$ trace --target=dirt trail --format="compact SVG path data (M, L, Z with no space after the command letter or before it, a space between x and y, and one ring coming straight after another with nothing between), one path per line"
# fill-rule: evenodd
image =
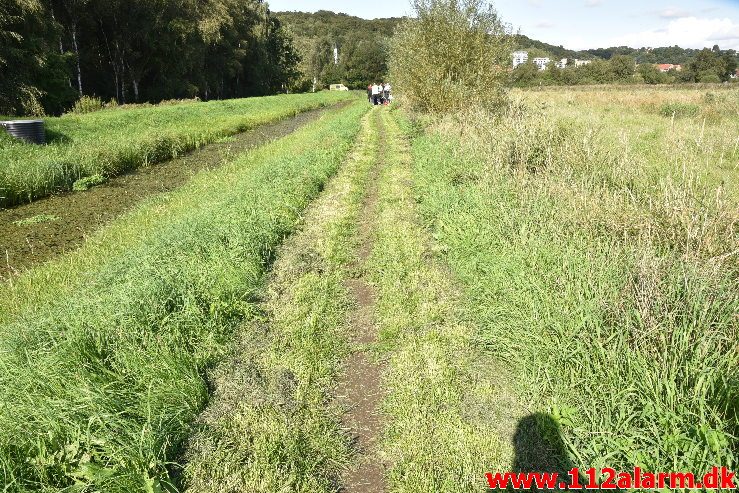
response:
M171 191L180 187L201 170L216 168L240 154L289 134L311 121L315 120L329 108L323 108L302 113L292 118L259 127L234 136L222 142L214 143L175 159L152 166L142 168L109 180L106 184L81 193L61 194L9 209L0 209L0 281L81 245L90 234L152 195ZM58 220L26 225L18 225L13 222L34 217L41 215L57 216Z
M199 420L196 433L190 438L181 462L186 464L182 477L183 489L205 493L228 491L268 491L335 492L340 485L347 484L345 491L382 491L383 469L364 467L347 479L347 465L353 463L357 441L366 451L368 442L378 435L379 424L376 415L379 374L363 350L347 358L359 345L374 340L372 320L374 298L368 284L361 279L350 281L353 273L361 270L371 251L376 191L370 184L376 180L378 168L377 114L369 113L363 118L354 148L317 200L306 209L299 229L279 247L256 319L241 326L236 336L237 346L232 355L208 374L213 396ZM348 372L343 384L337 396L337 381ZM355 442L348 443L349 433Z
M379 407L383 396L380 386L381 378L381 366L370 353L371 346L377 342L377 329L374 322L374 313L376 305L376 292L364 273L348 282L348 287L357 305L351 316L351 323L353 351L345 363L347 369L339 383L337 392L348 411L343 418L344 424L355 437L358 456L357 467L346 474L343 490L348 493L377 493L385 491L385 468L376 452L382 429ZM362 274L372 251L374 241L373 234L376 224L378 197L378 179L384 163L383 148L381 142L377 147L376 161L371 173L369 185L359 218L358 231L358 261L353 270ZM376 135L383 136L383 125L376 110L374 129Z

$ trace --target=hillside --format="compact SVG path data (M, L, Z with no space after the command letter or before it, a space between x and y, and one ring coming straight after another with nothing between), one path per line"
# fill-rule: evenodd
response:
M542 56L548 56L553 59L560 59L564 58L575 59L591 59L599 57L599 55L585 51L577 51L568 49L561 46L556 46L530 38L520 34L516 36L516 49L526 50L540 52Z
M326 11L319 11L315 13L295 12L279 12L275 14L293 37L295 47L301 58L299 69L303 76L299 89L306 90L311 89L314 78L320 88L332 83L341 82L353 88L361 88L371 81L378 81L384 77L387 71L386 50L388 40L392 35L396 26L403 19L393 18L368 20L345 14ZM339 63L334 63L334 46L338 49Z
M387 43L402 18L389 18L369 20L341 13L319 11L315 13L295 12L279 12L275 14L292 36L296 50L301 58L298 69L303 76L297 85L297 90L310 90L315 79L317 88L339 81L355 89L364 88L368 82L383 80L387 71ZM637 64L649 64L666 63L687 65L697 57L701 50L677 47L643 48L616 47L581 50L573 50L536 40L518 33L515 38L515 49L529 51L531 57L548 57L554 60L562 59L611 60L614 56L623 55L633 58ZM713 51L718 55L726 58L729 70L731 58L736 59L736 51L720 51L714 47ZM338 49L338 64L334 64L334 48ZM589 76L588 80L600 80Z

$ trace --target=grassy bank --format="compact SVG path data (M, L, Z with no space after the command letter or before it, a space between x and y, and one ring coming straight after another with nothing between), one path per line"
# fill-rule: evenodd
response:
M367 108L362 102L340 111L335 110L292 135L265 146L217 170L200 174L180 191L157 198L103 230L79 251L27 274L0 290L0 475L8 491L86 489L112 492L159 491L169 482L168 465L191 430L192 423L209 400L204 373L229 351L233 331L244 319L255 316L255 304L265 270L270 265L276 246L295 228L302 212L344 160L358 131L360 118Z
M221 138L305 111L351 98L346 94L323 92L314 94L288 95L236 100L188 103L173 105L111 109L80 115L69 114L58 118L46 118L48 145L38 146L21 143L5 136L0 137L0 208L40 198L55 192L70 190L76 180L95 175L109 177L145 165L163 161Z
M728 104L719 111L713 97L688 92L529 93L501 120L478 115L438 124L416 139L413 150L419 208L454 273L464 285L470 319L477 327L477 342L489 349L491 361L501 361L514 373L520 397L560 430L572 465L625 469L637 465L652 471L694 471L701 474L714 464L737 466L739 426L739 357L737 225L737 122L730 104L738 94L724 92ZM698 105L695 115L680 117L653 110L668 102Z
M189 491L204 492L241 491L258 492L284 491L314 493L335 491L342 470L350 461L349 440L339 421L339 408L329 404L342 361L349 351L348 318L352 303L346 288L350 265L355 260L357 220L379 138L366 117L359 142L340 172L320 197L306 212L303 226L279 251L258 319L242 326L237 335L238 344L230 358L213 373L215 388L214 398L201 418L199 430L189 441L184 483Z

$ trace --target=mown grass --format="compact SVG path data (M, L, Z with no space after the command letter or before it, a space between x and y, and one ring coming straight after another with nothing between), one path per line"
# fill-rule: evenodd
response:
M495 379L496 374L475 345L474 327L465 321L461 296L449 273L434 257L434 242L418 221L413 187L412 160L404 133L391 115L383 109L384 165L379 180L378 216L368 274L377 288L377 323L379 331L379 356L388 362L382 383L387 394L382 407L385 432L382 445L383 459L389 465L388 480L389 491L408 492L452 491L456 492L481 491L485 483L484 472L504 467L512 447L500 439L504 436L512 436L515 429L503 429L506 425L502 415L519 412L511 408L508 390Z
M479 343L489 348L491 360L501 360L513 370L522 400L560 426L573 465L626 469L636 465L651 471L692 471L702 474L713 465L737 466L739 457L739 326L737 201L737 120L732 105L722 109L713 123L704 115L716 101L690 91L530 92L503 117L470 116L442 123L419 135L413 147L419 208L455 275L463 283ZM651 111L669 99L700 105L698 116L675 120ZM725 92L722 96L736 102L737 92Z
M219 169L200 174L180 191L156 198L103 230L79 251L37 269L0 288L0 477L7 491L99 491L114 492L159 491L169 486L172 463L209 398L204 372L226 355L235 327L256 313L255 305L266 268L270 265L277 245L297 226L301 213L343 161L352 144L367 106L362 103L329 114L291 135L259 149Z
M104 110L82 115L70 114L57 118L46 119L48 145L38 146L19 142L0 135L0 208L34 200L56 192L70 190L74 182L87 177L97 175L111 177L132 169L168 159L231 135L308 110L335 103L353 97L345 94L324 92L312 94L290 95L244 99Z
M338 408L330 403L342 361L349 351L349 315L351 303L346 285L351 264L355 258L357 221L379 137L365 117L359 143L340 172L314 204L307 210L300 230L279 250L258 319L241 327L237 337L238 344L230 358L213 372L214 398L201 418L199 430L189 441L184 483L189 491L206 492L238 491L265 492L285 491L315 493L335 491L342 471L350 461L351 452L347 433L341 429Z

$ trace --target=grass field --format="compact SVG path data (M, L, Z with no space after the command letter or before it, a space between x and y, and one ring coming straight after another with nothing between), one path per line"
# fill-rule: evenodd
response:
M162 161L236 133L322 106L337 103L350 97L345 94L323 92L314 94L288 95L225 101L201 102L104 110L82 115L71 114L45 120L49 145L39 146L19 143L0 131L0 208L34 200L55 192L71 190L77 180L97 175L110 177L138 167Z
M716 463L736 468L738 456L739 345L738 236L739 121L736 117L739 91L699 92L691 90L532 91L513 95L521 99L501 121L468 120L461 139L458 124L445 123L417 140L414 149L421 210L451 268L465 287L469 316L478 327L477 340L512 371L514 382L528 408L554 417L567 446L570 464L621 469L638 465L646 470L703 472ZM677 116L660 108L695 105L690 116Z
M401 107L369 109L362 100L334 109L291 135L248 152L218 169L200 173L178 191L156 196L95 234L83 247L0 285L0 477L7 491L196 492L487 491L485 472L567 471L571 466L703 473L713 465L739 468L739 101L739 91L718 88L638 89L624 87L513 91L505 114L477 113L437 118L415 115ZM264 99L264 115L285 110L284 99ZM228 121L233 107L215 107Z
M202 373L225 354L236 325L255 314L255 301L265 270L270 265L275 247L296 225L302 211L341 164L358 129L365 106L355 104L344 110L335 111L292 135L268 145L213 172L203 173L179 192L158 198L112 225L79 252L29 274L14 285L2 287L3 310L0 314L0 366L2 373L0 420L0 464L5 485L17 491L41 488L73 488L77 484L104 491L159 491L169 480L167 465L173 460L209 396Z

